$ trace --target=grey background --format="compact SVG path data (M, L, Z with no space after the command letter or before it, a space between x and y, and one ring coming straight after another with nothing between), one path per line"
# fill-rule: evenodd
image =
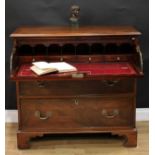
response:
M138 80L138 84L137 107L145 108L149 106L149 85L148 87L149 79L148 69L149 67L149 16L149 0L76 0L16 0L6 0L6 54L5 52L6 60L6 109L16 109L15 83L10 81L9 76L9 59L12 45L12 41L9 37L10 33L12 33L16 28L20 26L31 25L69 25L70 7L73 4L77 4L81 7L80 16L80 25L132 25L142 32L142 35L140 39L142 52L143 52L144 62L144 71L145 77Z

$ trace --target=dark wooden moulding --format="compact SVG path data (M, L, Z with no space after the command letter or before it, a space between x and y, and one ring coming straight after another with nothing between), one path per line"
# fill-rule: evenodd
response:
M102 133L110 133L125 137L124 146L137 146L137 133L135 121L136 99L136 78L143 76L143 62L139 44L138 38L141 33L131 26L88 26L86 27L73 28L67 27L24 27L18 28L10 35L13 39L13 46L10 61L10 78L16 82L16 87L19 127L18 125L17 140L18 148L22 149L29 148L30 146L29 142L31 138L44 135L45 134L55 134ZM134 74L112 74L114 73L96 75L86 74L77 72L74 76L70 73L62 76L58 74L41 76L20 76L18 73L22 65L30 64L34 61L41 61L39 60L48 62L59 61L64 61L74 65L76 63L91 64L102 63L114 63L118 64L124 62L129 63L134 71Z

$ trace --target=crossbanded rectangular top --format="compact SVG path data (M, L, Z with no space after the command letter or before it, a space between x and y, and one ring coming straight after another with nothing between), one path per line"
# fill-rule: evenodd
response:
M16 37L14 38L23 37L62 37L78 37L97 36L136 36L141 35L141 33L131 26L82 26L78 28L74 28L67 26L62 27L56 26L52 26L36 27L32 26L30 27L20 27L15 30L10 36L11 37Z

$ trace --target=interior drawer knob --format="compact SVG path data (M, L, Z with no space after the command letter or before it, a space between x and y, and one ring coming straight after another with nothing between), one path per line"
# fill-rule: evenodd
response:
M63 61L64 60L62 56L60 59L60 61Z
M75 99L74 102L75 105L79 105L79 103L77 99Z
M119 115L119 110L117 109L115 109L111 112L107 112L107 110L102 110L102 115L106 118L113 118Z
M39 111L35 111L35 116L41 120L47 120L50 116L51 118L52 113L50 112L46 112L48 113L44 114Z

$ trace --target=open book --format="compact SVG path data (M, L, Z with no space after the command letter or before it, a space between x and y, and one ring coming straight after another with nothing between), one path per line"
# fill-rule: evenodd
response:
M50 63L42 61L38 61L40 62L34 62L32 63L33 65L30 69L38 75L43 75L48 73L57 72L61 73L66 72L70 72L77 71L77 69L73 66L65 62L56 62Z

